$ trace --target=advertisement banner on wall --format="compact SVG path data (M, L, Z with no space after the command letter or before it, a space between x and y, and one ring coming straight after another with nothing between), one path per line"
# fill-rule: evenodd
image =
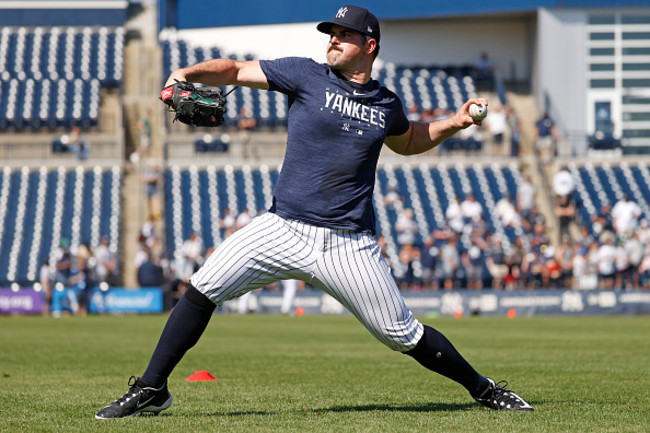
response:
M533 291L437 291L403 292L406 305L416 316L438 315L442 316L477 315L525 316L544 315L597 315L650 314L650 291L606 290L583 291L563 290L537 290ZM306 314L349 314L342 305L328 295L318 290L305 290L297 294L293 304L292 311L299 309ZM271 291L253 292L248 301L248 312L279 313L282 303L282 293ZM238 306L239 298L225 303L219 311L229 313L241 311Z
M0 314L40 314L42 311L42 299L41 294L32 290L23 290L13 291L9 289L0 289Z
M163 294L161 288L143 288L135 290L131 290L122 288L112 288L108 291L102 291L94 288L91 292L88 309L89 313L96 313L123 314L132 313L136 314L145 313L161 313L163 310Z

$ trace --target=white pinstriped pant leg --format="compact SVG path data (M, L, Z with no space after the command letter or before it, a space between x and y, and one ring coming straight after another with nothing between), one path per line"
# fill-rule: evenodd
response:
M303 280L319 288L336 299L346 308L381 342L393 350L404 352L413 349L423 334L423 327L407 308L389 269L381 255L379 246L370 234L317 227L297 221L285 220L272 213L266 213L232 235L214 251L203 266L189 279L193 285L218 305L225 301L280 280L292 278Z
M304 279L305 272L300 271L307 268L315 261L309 256L314 247L305 242L309 237L291 229L290 223L272 213L268 212L253 219L253 221L227 238L223 243L219 245L202 266L190 279L193 286L212 300L215 304L220 305L225 301L235 298L255 289L263 287L280 280L291 278Z
M393 350L405 352L414 348L422 337L424 332L422 324L414 318L411 312L406 306L389 268L381 255L380 248L370 233L359 233L342 230L329 230L327 243L322 257L318 260L314 279L311 283L331 295L353 314L371 333L378 340Z

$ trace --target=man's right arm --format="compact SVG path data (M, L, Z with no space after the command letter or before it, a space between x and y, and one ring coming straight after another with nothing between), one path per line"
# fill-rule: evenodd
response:
M199 83L211 86L237 85L263 89L268 89L269 87L266 76L262 70L259 61L237 61L229 59L214 59L199 63L174 71L167 80L165 87L174 84L175 80Z

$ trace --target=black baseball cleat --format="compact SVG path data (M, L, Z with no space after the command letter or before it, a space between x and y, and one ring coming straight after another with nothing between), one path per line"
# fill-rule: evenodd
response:
M474 397L475 400L485 406L495 410L518 411L533 411L534 409L523 399L511 390L505 389L508 385L507 381L501 381L495 384L494 380L487 378L491 385L478 397Z
M128 384L130 388L128 392L118 399L105 407L95 415L95 419L109 419L129 417L142 412L148 412L156 414L168 408L172 402L172 397L168 390L166 383L158 389L147 386L141 379L131 375Z

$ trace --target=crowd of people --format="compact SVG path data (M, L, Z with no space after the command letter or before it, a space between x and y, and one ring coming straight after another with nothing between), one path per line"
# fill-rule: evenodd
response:
M647 220L641 218L641 207L625 195L612 206L606 205L589 221L582 221L577 210L579 205L574 199L575 186L567 169L563 167L554 178L555 198L555 223L559 234L556 239L551 239L548 221L539 210L536 201L537 191L529 176L525 176L514 200L506 195L496 203L495 212L501 230L497 232L495 225L487 221L482 207L471 193L450 203L446 210L444 226L436 228L427 236L418 241L418 227L412 216L412 210L406 207L398 217L395 225L398 260L391 260L385 249L385 255L402 289L419 290L455 289L466 288L472 290L488 288L498 290L571 288L576 289L617 289L650 288L650 227ZM386 245L385 240L380 238L380 245Z
M410 290L494 289L505 290L560 288L587 289L609 289L650 288L650 226L646 220L639 220L641 213L637 204L625 197L611 207L607 205L587 223L578 220L577 204L573 199L574 187L567 169L562 169L553 181L556 193L555 223L559 231L557 239L550 237L548 223L537 206L537 189L529 176L524 176L515 199L505 196L496 203L494 212L502 229L498 233L494 224L486 220L483 207L471 192L450 202L445 212L445 224L432 230L430 234L422 238L412 209L401 206L395 223L396 261L388 255L384 235L379 234L379 242L386 260L391 267L401 289ZM143 286L167 285L176 299L184 292L189 278L213 249L204 245L198 233L192 233L173 255L153 258L151 252L159 239L153 230L154 222L150 220L143 228L141 239L141 252L136 259L139 284ZM247 224L252 218L248 211L237 214L226 208L220 224L224 238ZM389 207L402 200L395 188L390 188L384 201Z
M116 284L119 279L119 261L116 251L110 247L110 239L104 235L97 246L92 246L86 243L72 248L67 238L61 238L52 262L48 259L44 260L40 268L39 283L45 300L43 314L53 313L57 314L61 311L52 311L53 303L53 291L71 289L66 299L65 308L74 314L87 315L90 291L92 288L104 283L110 286Z

